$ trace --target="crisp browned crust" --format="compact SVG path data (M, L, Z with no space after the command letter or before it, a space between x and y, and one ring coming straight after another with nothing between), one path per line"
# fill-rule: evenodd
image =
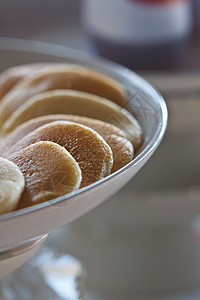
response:
M0 155L5 156L11 147L15 145L18 141L28 134L41 126L52 122L59 121L70 121L85 125L93 129L99 133L109 145L113 153L113 165L112 172L116 171L125 165L132 160L134 155L134 151L132 143L127 139L125 133L121 130L115 126L96 119L73 115L66 115L49 115L33 119L19 126L11 133L6 137L4 141L0 147Z
M62 147L57 144L50 142L40 142L29 146L9 156L8 159L13 162L19 167L25 178L25 189L18 204L18 209L30 206L50 200L66 194L78 189L81 181L81 172L79 166L70 154Z
M27 135L12 147L8 153L9 154L13 153L22 149L32 144L36 143L40 141L51 141L58 144L66 149L74 158L78 163L81 169L82 173L82 177L81 188L95 182L105 177L110 174L112 169L113 163L113 157L112 152L109 146L100 135L90 128L82 125L70 122L62 121L57 121L40 127Z
M127 137L133 144L135 151L138 149L142 141L142 130L137 120L126 110L120 107L116 104L104 98L83 92L71 90L56 90L39 94L31 98L17 109L5 123L2 129L5 134L10 132L21 124L33 118L51 114L70 114L88 117L104 121L104 122L112 124L123 130Z

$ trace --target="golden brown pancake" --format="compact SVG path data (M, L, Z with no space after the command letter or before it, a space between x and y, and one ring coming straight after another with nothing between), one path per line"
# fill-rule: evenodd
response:
M25 183L24 177L19 168L13 162L9 161L6 159L0 158L0 214L6 213L14 210L17 206L22 193L24 189Z
M93 183L105 177L110 174L112 169L113 163L113 157L112 152L109 146L99 134L90 128L83 125L78 124L70 122L62 121L57 121L40 127L27 135L12 147L8 153L8 155L40 141L51 141L58 144L66 149L74 158L78 163L81 169L82 173L82 178L81 187L83 187Z
M50 116L39 117L31 120L23 124L17 128L10 134L6 138L0 149L0 156L6 156L7 151L21 139L29 133L33 131L43 125L56 121L70 121L85 125L93 129L99 133L109 145L113 153L113 165L112 172L116 171L122 167L133 159L134 152L132 144L128 141L124 133L120 129L113 125L97 120L89 118L72 115L48 115Z
M28 134L41 126L52 122L59 121L69 121L81 124L89 127L96 131L101 135L111 148L113 155L113 165L112 172L116 171L125 165L132 160L134 155L134 151L132 143L127 139L123 131L113 125L104 122L99 120L73 115L49 115L47 116L39 117L26 122L19 126L5 138L0 147L0 156L6 156L6 154L12 146L13 146L21 139Z
M74 191L79 188L81 180L81 171L77 163L71 155L62 147L57 144L50 142L40 142L29 146L9 156L8 159L13 162L19 167L25 178L25 189L18 204L17 209L28 207L37 204L53 199Z
M30 64L15 66L5 70L5 71L0 74L0 101L16 84L27 76L29 76L35 71L45 66L47 66L47 64L43 63L32 63L34 64Z
M107 76L93 70L77 65L64 64L62 65L51 65L38 71L31 76L29 76L20 82L10 92L5 95L0 103L0 127L7 120L12 113L29 99L29 98L42 92L58 89L70 89L95 94L109 99L122 106L127 105L127 95L125 90L121 84Z
M142 141L142 130L137 120L126 110L120 107L116 104L104 98L94 95L82 92L70 90L56 90L53 91L42 93L31 98L13 113L3 126L2 130L5 134L10 132L16 128L19 125L33 118L34 118L51 114L71 114L88 117L104 121L104 122L113 124L125 132L127 139L131 141L136 152Z

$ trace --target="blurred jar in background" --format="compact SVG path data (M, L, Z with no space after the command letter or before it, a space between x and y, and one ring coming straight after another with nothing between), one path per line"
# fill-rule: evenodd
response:
M147 70L175 69L181 66L181 61L184 57L184 53L192 27L192 18L191 1L187 0L83 0L83 21L96 52L102 56L120 63L136 70L138 69Z
M193 7L194 23L197 35L198 34L200 34L200 1L198 0L193 0Z

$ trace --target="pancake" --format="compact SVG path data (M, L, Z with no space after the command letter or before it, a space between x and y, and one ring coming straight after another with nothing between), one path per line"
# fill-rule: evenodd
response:
M142 130L137 120L126 110L114 103L104 98L91 94L70 90L57 90L53 91L42 93L31 98L13 113L3 126L2 130L5 135L15 129L19 125L33 118L51 114L71 114L88 117L100 120L114 125L121 129L125 133L128 140L133 144L135 151L137 151L142 141Z
M36 143L40 141L50 141L58 144L66 149L72 155L79 165L82 172L82 176L81 187L84 187L97 181L105 177L110 174L112 169L113 163L113 157L112 152L109 146L99 134L90 128L83 125L78 124L71 122L62 121L59 121L44 125L33 131L27 135L12 147L10 148L9 155L22 149L32 144Z
M29 146L9 156L8 159L13 162L19 167L25 178L25 189L18 204L17 209L24 208L47 201L77 190L79 188L81 180L81 171L77 163L71 155L62 147L57 144L50 142L40 142Z
M17 206L22 193L24 189L25 182L24 177L19 168L15 164L11 162L6 159L0 158L0 210L0 214L7 213L14 210Z
M20 81L24 79L26 77L30 75L35 71L45 66L47 66L47 64L43 63L32 63L34 64L30 64L15 66L8 69L7 69L0 74L0 100Z
M0 128L11 114L31 97L45 91L53 90L58 89L69 89L81 91L101 96L109 99L113 101L122 106L124 106L128 103L127 99L127 95L125 90L121 84L107 76L100 73L78 65L62 64L64 65L51 65L38 71L31 76L25 78L14 88L8 93L3 98L0 103Z
M113 125L104 122L99 120L73 115L49 115L47 116L39 117L26 122L19 126L11 133L6 137L4 141L0 147L0 156L6 156L6 154L12 146L14 146L18 141L31 132L43 125L56 121L69 121L78 123L89 127L96 131L101 135L111 148L113 155L113 167L111 172L118 170L132 160L134 155L134 151L132 143L127 139L123 131Z

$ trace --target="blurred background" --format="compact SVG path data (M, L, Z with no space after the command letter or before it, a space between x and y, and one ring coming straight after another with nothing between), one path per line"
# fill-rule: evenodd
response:
M85 39L85 34L81 23L80 10L81 0L56 0L58 1L50 0L28 0L30 1L22 0L4 0L0 2L0 35L6 37L12 37L56 43L83 49L87 49L87 43Z
M41 1L37 0L0 0L0 36L22 38L59 44L98 53L135 69L197 69L200 67L199 53L200 49L200 9L199 0L175 0L171 1L161 0L157 1L131 0L104 0L100 1L96 0L45 0Z
M0 0L0 37L10 37L47 42L79 49L108 58L124 65L141 74L156 86L166 99L169 110L169 125L165 139L152 159L132 181L108 202L66 227L51 235L47 244L62 252L74 255L80 259L87 273L86 288L93 293L90 299L126 299L195 300L200 299L200 229L199 222L194 216L195 212L192 205L200 200L199 180L200 176L200 162L199 158L200 146L200 0L86 0Z

